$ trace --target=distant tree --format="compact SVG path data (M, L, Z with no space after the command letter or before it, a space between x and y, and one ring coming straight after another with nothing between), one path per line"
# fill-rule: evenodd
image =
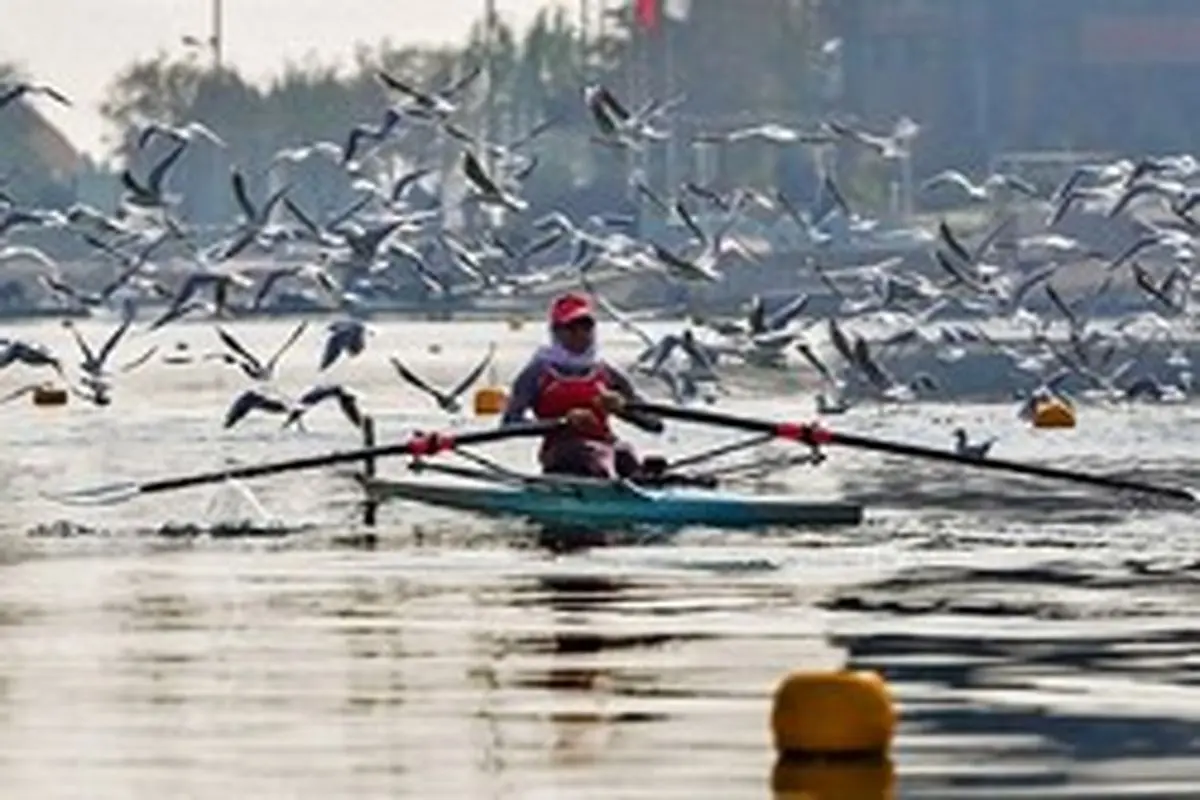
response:
M53 208L62 208L71 203L75 197L71 174L60 174L59 165L50 162L42 149L37 146L37 137L58 136L57 131L23 98L0 108L0 187L24 204ZM16 65L0 63L0 90L25 77Z

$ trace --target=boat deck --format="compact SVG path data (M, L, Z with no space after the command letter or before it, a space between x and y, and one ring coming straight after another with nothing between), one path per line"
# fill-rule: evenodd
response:
M376 501L407 500L440 507L490 514L525 517L539 521L598 526L638 525L699 526L728 528L845 526L861 524L864 509L859 503L801 499L791 496L758 496L691 487L642 488L624 483L583 479L530 480L525 483L480 483L374 478L363 481L369 497Z

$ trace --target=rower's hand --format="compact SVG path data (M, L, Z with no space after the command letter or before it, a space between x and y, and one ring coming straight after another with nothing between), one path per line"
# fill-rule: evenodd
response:
M576 408L571 410L565 415L565 419L568 425L577 430L584 430L596 424L596 417L592 410L585 408Z
M597 397L597 404L608 413L617 413L621 411L625 408L626 402L624 396L616 392L609 390L602 390Z

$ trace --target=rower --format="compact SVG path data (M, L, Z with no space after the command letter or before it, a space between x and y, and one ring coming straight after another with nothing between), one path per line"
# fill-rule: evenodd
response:
M527 365L514 379L501 425L521 423L530 412L538 419L565 419L569 426L544 438L539 457L544 473L608 479L615 478L637 479L642 466L632 447L617 440L608 423L614 414L646 431L661 434L664 425L659 418L623 411L627 402L642 402L629 377L620 369L606 362L597 355L595 316L590 298L578 293L568 293L554 300L549 308L550 343L538 349Z

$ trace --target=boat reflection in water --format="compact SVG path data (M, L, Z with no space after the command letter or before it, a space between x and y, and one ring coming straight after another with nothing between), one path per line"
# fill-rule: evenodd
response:
M651 650L693 637L683 633L621 631L654 600L657 586L596 575L564 574L551 576L539 575L512 587L507 600L525 622L520 626L489 635L490 668L489 684L496 698L504 698L505 709L486 712L496 729L548 723L551 730L549 747L538 751L548 754L552 766L578 765L597 762L619 742L632 725L665 722L669 715L650 706L660 675L650 666ZM581 546L578 531L542 531L538 543L559 553Z

